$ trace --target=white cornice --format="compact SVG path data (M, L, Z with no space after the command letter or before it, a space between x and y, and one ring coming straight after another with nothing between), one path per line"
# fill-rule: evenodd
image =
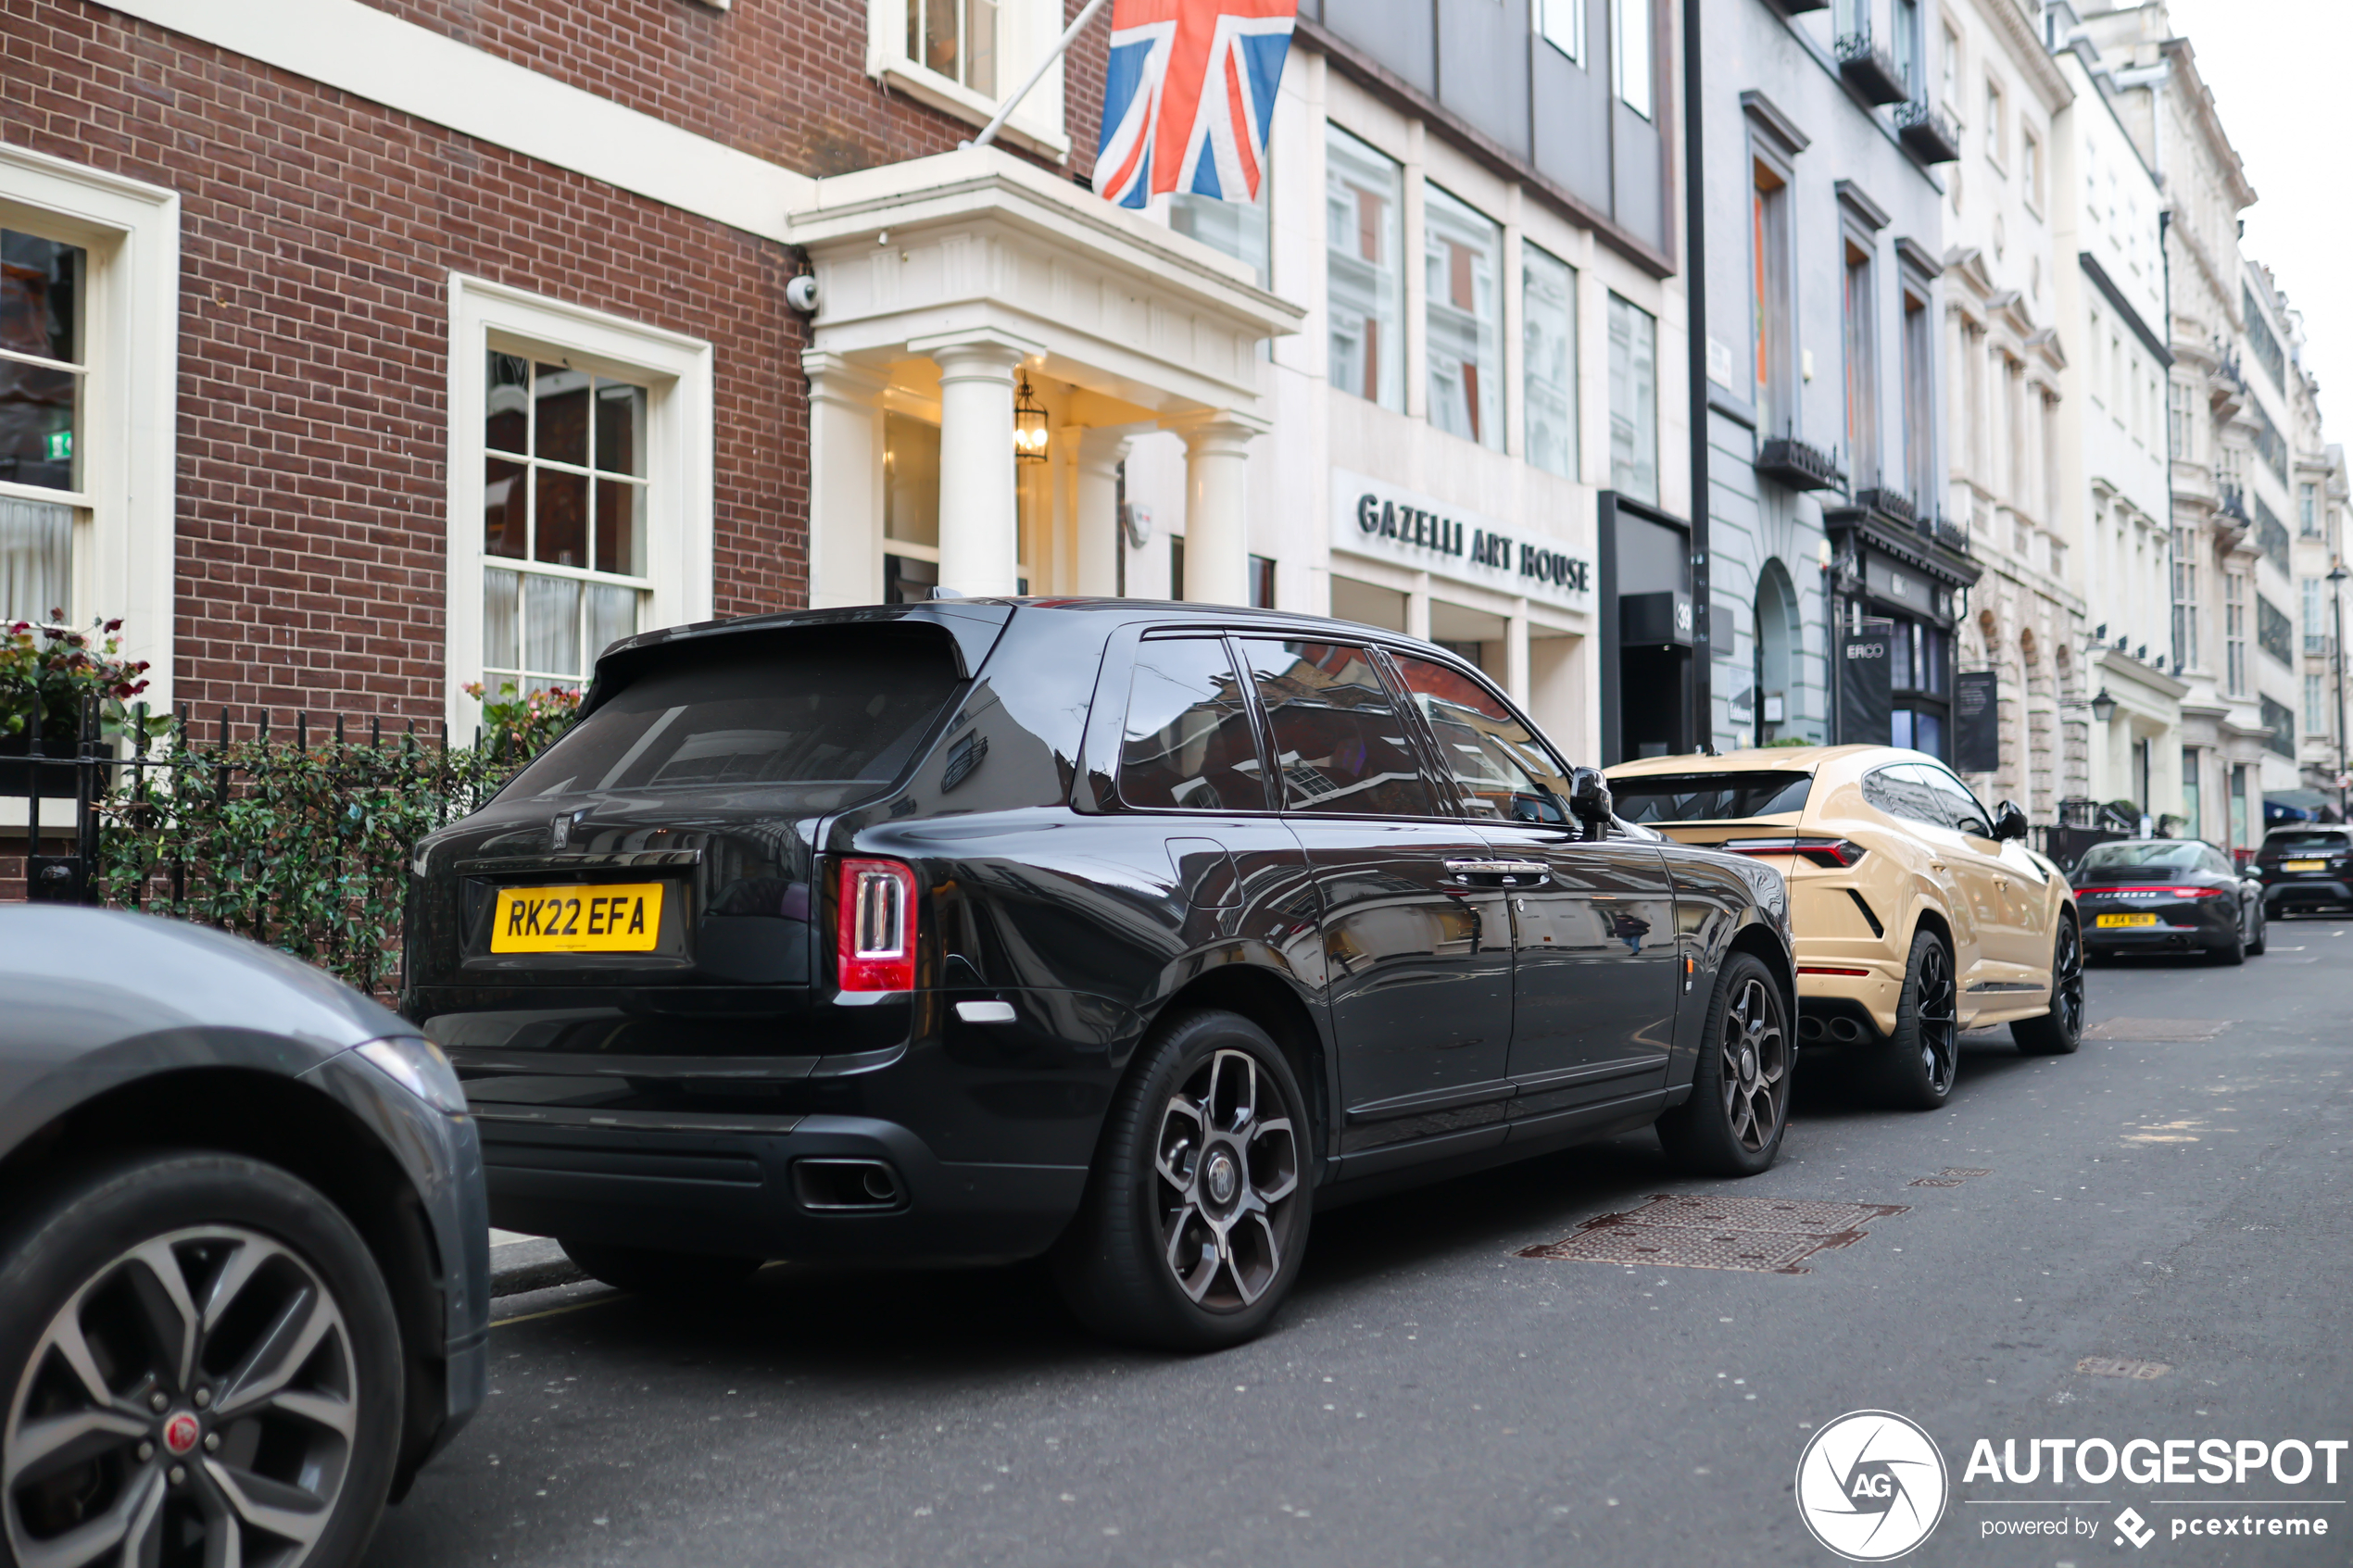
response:
M813 181L774 163L704 137L354 0L107 0L118 11L497 146L770 240L789 240L787 213L804 199Z

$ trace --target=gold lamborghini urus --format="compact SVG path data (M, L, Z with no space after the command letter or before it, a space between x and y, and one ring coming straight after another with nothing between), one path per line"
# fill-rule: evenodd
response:
M2008 801L1991 813L1946 766L1927 754L1882 746L1847 746L1643 759L1607 771L1618 815L1680 841L1755 857L1780 870L1790 887L1803 1042L1835 1050L1893 1103L1930 1110L1953 1092L1959 1031L2006 1022L2021 1052L2062 1055L2078 1049L2083 1020L2082 942L2073 891L2054 863L2026 846L2026 817Z

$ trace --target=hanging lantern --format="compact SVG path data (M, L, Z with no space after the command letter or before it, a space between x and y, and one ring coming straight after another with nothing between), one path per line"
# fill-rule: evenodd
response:
M1014 411L1014 449L1017 461L1043 462L1049 454L1048 412L1037 400L1025 372L1020 380Z

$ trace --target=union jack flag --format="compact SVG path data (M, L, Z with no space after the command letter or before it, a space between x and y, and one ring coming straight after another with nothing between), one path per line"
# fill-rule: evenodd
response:
M1096 182L1097 190L1115 205L1143 208L1152 194L1181 190L1231 200L1254 201L1263 180L1265 147L1297 9L1297 0L1115 0Z

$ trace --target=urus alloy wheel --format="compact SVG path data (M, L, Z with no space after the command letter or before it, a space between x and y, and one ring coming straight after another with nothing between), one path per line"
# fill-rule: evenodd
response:
M2085 1000L2082 949L2074 922L2061 920L2055 967L2055 978L2052 1003L2055 1019L2070 1037L2080 1037L2083 1025Z
M1950 1093L1957 1072L1957 1028L1952 963L1941 943L1930 942L1920 956L1917 997L1918 1035L1922 1074L1938 1098ZM2078 981L2079 1008L2081 988Z
M1727 1122L1733 1137L1748 1151L1762 1151L1779 1133L1785 1111L1789 1062L1787 1039L1780 1022L1779 1006L1763 977L1745 977L1724 1014L1719 1047L1722 1055L1721 1079Z
M336 1514L363 1415L353 1344L342 1308L318 1272L287 1247L243 1226L206 1225L162 1234L117 1256L82 1282L43 1331L14 1393L0 1442L0 1504L8 1549L19 1568L80 1568L84 1563L204 1564L204 1568L296 1568Z
M1179 1286L1193 1303L1215 1311L1253 1306L1281 1273L1290 1248L1301 1172L1299 1135L1256 1061L1244 1050L1218 1049L1170 1095L1161 1114L1154 1160L1164 1256Z

